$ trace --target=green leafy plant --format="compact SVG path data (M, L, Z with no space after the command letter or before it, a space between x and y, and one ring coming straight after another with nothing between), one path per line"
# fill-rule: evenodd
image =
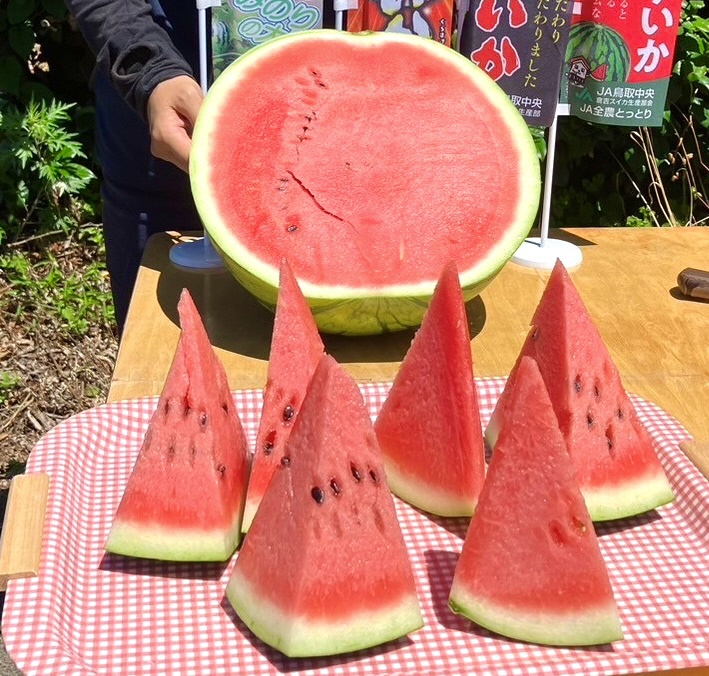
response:
M0 108L0 243L6 239L12 241L41 232L58 230L67 232L92 212L91 206L83 197L83 193L95 178L94 173L81 162L86 156L75 134L67 130L72 104L31 100L24 111L10 104Z
M20 377L15 373L4 371L0 371L0 404L5 404L9 402L14 392L19 386L21 382Z
M81 229L80 234L84 260L78 269L64 263L61 247L51 247L38 251L13 250L0 257L0 280L6 287L1 299L0 308L3 312L37 331L51 318L57 329L69 336L84 336L96 325L111 325L114 317L113 308L103 254L102 239L97 225Z

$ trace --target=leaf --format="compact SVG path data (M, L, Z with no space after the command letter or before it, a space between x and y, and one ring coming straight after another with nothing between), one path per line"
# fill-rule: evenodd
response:
M14 25L22 23L31 17L36 8L34 0L9 0L7 8L7 17L10 24Z
M42 7L50 16L62 19L66 16L67 12L66 6L63 0L41 0Z
M28 59L31 53L35 43L35 32L30 22L20 24L11 26L8 32L9 42L13 50L24 60Z
M11 55L0 57L0 92L6 92L15 96L19 96L20 85L22 77L22 68L17 58Z

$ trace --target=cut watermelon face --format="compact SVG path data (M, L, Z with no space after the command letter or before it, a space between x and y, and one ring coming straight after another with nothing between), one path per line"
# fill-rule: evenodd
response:
M174 561L226 561L238 546L248 476L250 452L223 368L212 348L198 312L187 290L183 290L178 306L182 331L168 376L116 513L105 546L106 551L129 556Z
M423 626L412 570L387 483L374 431L360 392L353 379L329 356L323 356L316 370L286 446L286 454L275 471L239 553L227 586L226 596L239 617L263 641L290 657L340 654L378 645L415 631Z
M449 598L451 608L482 626L508 637L540 644L580 646L606 643L622 639L622 632L609 578L590 517L577 483L575 472L537 364L530 357L523 357L518 368L518 386L509 392L508 409L492 457L476 511L471 521L456 568Z
M389 484L396 495L423 510L441 516L471 516L483 483L485 469L483 437L474 379L468 322L455 263L445 267L423 320L401 365L375 423L375 430L383 455Z
M276 466L280 463L287 439L296 419L309 382L324 351L324 347L311 313L288 263L284 258L280 271L279 293L275 316L263 405L248 488L242 528L242 532L247 532Z
M494 448L499 430L509 412L509 394L518 386L517 369L523 356L533 357L538 364L578 476L579 484L594 522L636 515L670 502L675 498L656 454L650 437L637 416L635 409L623 386L617 369L567 272L561 263L557 262L532 320L532 327L484 434L489 444Z
M491 280L528 234L538 210L540 187L539 161L526 123L501 88L467 58L433 40L387 32L354 33L316 29L274 39L242 56L219 76L205 97L193 135L190 174L195 203L212 241L237 279L266 305L275 307L280 260L287 256L321 331L351 334L380 333L419 325L441 270L449 260L456 260L466 300L472 298Z

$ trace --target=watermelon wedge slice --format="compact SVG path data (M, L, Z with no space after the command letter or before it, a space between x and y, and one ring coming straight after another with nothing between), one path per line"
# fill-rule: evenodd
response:
M423 510L441 516L469 516L473 513L485 474L484 445L476 389L474 384L471 345L467 318L456 265L450 262L443 270L424 319L405 356L375 423L375 430L383 455L389 485L396 495Z
M507 637L540 644L577 646L607 643L622 639L622 630L609 578L589 513L579 490L574 470L552 406L536 362L528 357L523 357L516 372L517 386L510 392L509 407L494 450L478 505L469 527L455 571L449 598L449 607L482 626Z
M199 314L188 291L183 289L178 305L182 331L166 381L117 510L105 544L105 551L136 557L176 561L225 561L231 556L238 544L249 469L250 454L239 416L229 389L226 374L211 345Z
M355 335L387 332L419 325L443 266L453 258L457 263L466 300L476 295L493 278L526 237L535 220L540 198L540 171L536 150L527 124L501 88L468 58L434 40L398 33L307 30L269 40L240 57L219 75L207 94L194 129L190 165L192 192L204 226L234 277L267 306L275 308L280 260L287 256L321 331Z
M307 386L324 351L324 347L311 313L288 263L284 258L280 270L279 293L275 316L263 404L248 488L242 528L242 532L247 532L275 468L280 462L286 442L299 411Z
M486 438L492 448L509 412L511 392L520 380L514 376L523 357L530 356L537 361L577 474L580 487L593 520L599 521L630 517L671 502L674 498L673 492L653 447L652 440L640 421L623 385L618 371L563 264L557 261L532 320L532 326L485 432Z
M319 363L286 446L286 453L272 478L236 560L226 591L227 599L243 622L264 642L291 657L340 654L380 644L417 630L423 625L412 570L384 472L372 424L357 384L328 354Z

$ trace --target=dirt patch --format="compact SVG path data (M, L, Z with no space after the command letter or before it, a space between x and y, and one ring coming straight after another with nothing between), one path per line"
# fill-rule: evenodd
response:
M0 269L0 378L0 424L0 493L7 491L12 476L23 472L30 452L41 436L60 422L75 414L105 401L117 351L117 340L113 323L94 319L83 336L67 332L66 323L60 314L39 306L21 307L5 272ZM95 264L100 251L87 246L84 241L58 243L50 253L67 274L75 274L84 267ZM108 278L104 275L93 275L90 280L92 294L108 297ZM40 268L36 274L44 274Z

